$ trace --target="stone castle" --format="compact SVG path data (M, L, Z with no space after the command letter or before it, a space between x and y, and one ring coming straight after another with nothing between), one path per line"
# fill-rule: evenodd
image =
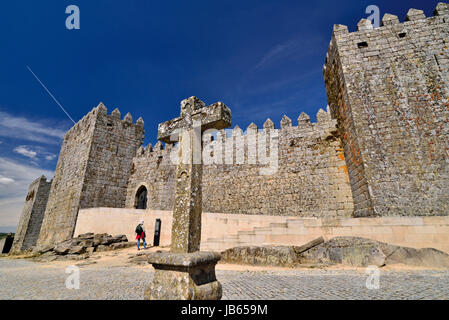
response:
M436 217L449 215L449 4L439 3L432 17L426 18L422 10L410 9L404 22L400 23L397 16L385 13L380 28L373 28L369 20L362 19L357 25L358 31L349 33L346 26L335 24L324 65L323 72L329 107L318 111L316 123L311 123L308 114L300 113L296 125L284 115L278 129L269 118L260 130L252 123L244 133L237 125L231 133L220 130L213 139L209 134L203 137L205 154L213 158L214 163L203 165L203 211L230 215L277 216L304 218ZM171 161L171 154L176 147L175 143L157 143L143 148L144 122L140 117L134 124L129 112L123 119L118 108L109 114L102 102L65 134L53 180L49 182L42 176L30 185L12 249L19 252L34 246L44 246L73 237L80 210L88 208L121 208L173 210L176 165ZM261 169L269 167L266 159L275 155L276 169L270 174L261 174Z

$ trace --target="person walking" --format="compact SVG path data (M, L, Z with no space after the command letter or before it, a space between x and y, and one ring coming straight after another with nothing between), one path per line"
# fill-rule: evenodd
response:
M140 240L142 239L144 247L144 249L146 249L146 245L145 236L146 236L144 226L144 221L142 220L137 226L135 230L137 243L137 249L140 250Z

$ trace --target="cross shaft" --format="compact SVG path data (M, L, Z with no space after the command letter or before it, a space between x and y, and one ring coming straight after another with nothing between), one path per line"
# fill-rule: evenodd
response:
M178 157L179 161L177 165L172 230L171 251L177 253L191 253L200 250L202 202L202 163L194 160L194 158L202 155L202 132L208 129L222 129L231 126L231 112L227 106L220 102L207 107L202 101L195 97L191 97L181 102L181 113L179 117L160 124L158 128L158 139L167 143L178 140Z

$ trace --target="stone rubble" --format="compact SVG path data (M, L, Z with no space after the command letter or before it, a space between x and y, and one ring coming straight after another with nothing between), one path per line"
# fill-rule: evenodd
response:
M92 253L97 252L101 252L127 248L135 245L135 242L128 242L126 235L118 235L114 236L104 233L102 234L86 233L78 236L78 237L60 242L53 246L39 247L33 249L33 253L41 255L37 257L37 261L44 261L49 262L49 261L70 259L75 260L81 260L89 258Z

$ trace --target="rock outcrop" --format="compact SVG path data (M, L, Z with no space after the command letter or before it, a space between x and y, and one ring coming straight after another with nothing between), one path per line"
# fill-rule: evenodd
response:
M224 262L241 264L258 265L281 266L289 267L297 265L297 256L292 246L244 246L240 247L231 248L222 252L222 256L221 260Z
M222 252L222 261L230 263L292 267L304 265L331 265L340 264L357 267L362 267L373 265L380 267L385 265L400 264L423 267L449 268L449 254L432 248L426 248L418 249L398 246L364 238L354 237L337 237L324 242L315 240L303 246L247 246L231 248Z

